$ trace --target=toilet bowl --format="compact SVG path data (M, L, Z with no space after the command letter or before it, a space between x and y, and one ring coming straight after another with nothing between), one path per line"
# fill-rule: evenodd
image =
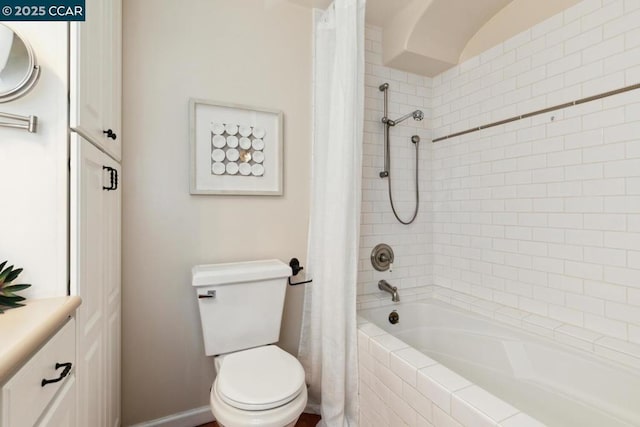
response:
M214 357L216 378L211 388L210 398L211 410L219 425L226 427L293 427L306 406L307 396L304 370L296 358L273 344L278 342L287 280L291 273L290 267L279 260L263 260L246 262L195 266L192 271L192 284L196 288L206 354Z
M226 427L246 427L250 426L273 427L293 426L306 406L307 392L302 366L294 357L274 345L270 345L219 356L215 358L217 376L211 389L210 400L212 411L218 423Z

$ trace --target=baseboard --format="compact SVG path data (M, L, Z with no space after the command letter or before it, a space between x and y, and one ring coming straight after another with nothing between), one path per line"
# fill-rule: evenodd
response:
M149 421L137 424L130 427L194 427L214 421L215 421L214 417L209 406L202 406L204 407L197 408Z

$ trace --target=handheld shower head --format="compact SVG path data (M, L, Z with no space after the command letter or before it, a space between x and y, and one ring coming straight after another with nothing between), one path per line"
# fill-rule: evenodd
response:
M424 112L420 110L416 110L403 116L395 120L391 120L387 119L388 120L383 119L383 122L387 123L390 126L394 126L402 122L411 117L415 120L419 121L423 120L424 116Z

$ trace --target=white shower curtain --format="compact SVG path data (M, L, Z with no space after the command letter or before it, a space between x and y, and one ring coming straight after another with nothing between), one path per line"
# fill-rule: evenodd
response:
M356 298L360 218L362 139L364 104L364 22L365 0L336 0L327 10L317 14L314 39L314 124L311 210L309 230L308 276L313 278L313 283L307 286L299 355L306 371L309 388L310 408L323 415L319 426L335 427L358 426L358 412Z

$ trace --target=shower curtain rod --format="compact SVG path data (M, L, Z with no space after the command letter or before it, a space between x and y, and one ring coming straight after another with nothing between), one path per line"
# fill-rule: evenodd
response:
M479 131L485 129L523 119L572 106L577 105L596 100L637 89L640 89L640 83L633 85L587 97L539 110L498 121L465 130L434 139L431 142L434 143L459 136Z

